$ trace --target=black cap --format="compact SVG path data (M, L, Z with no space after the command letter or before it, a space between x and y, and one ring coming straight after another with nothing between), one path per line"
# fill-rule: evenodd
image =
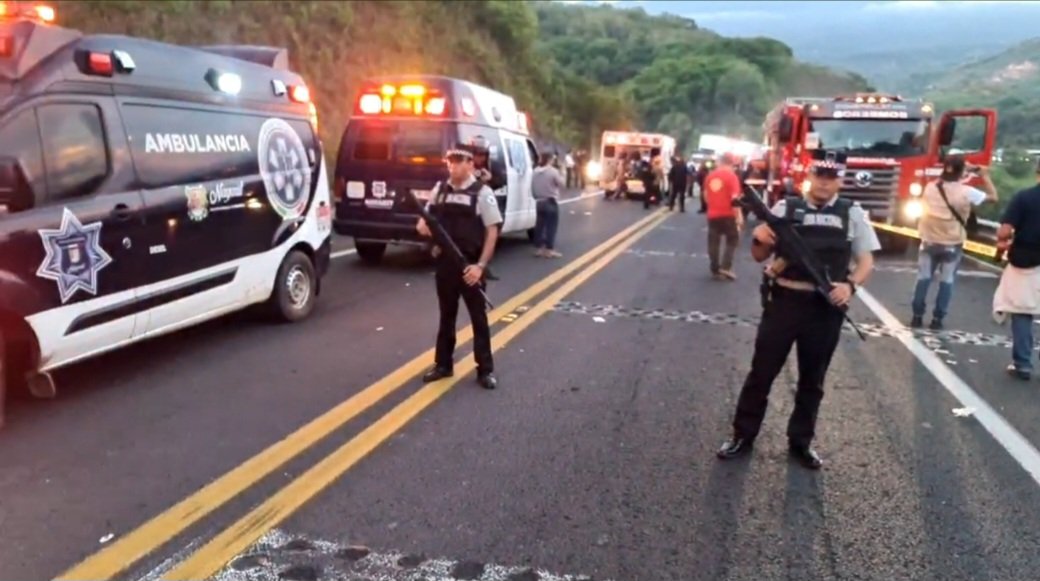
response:
M966 161L963 155L954 154L945 156L941 177L942 181L954 181L958 180L963 176L966 166Z
M821 149L812 150L812 154L810 167L813 174L823 177L843 177L846 169L847 157L846 152Z

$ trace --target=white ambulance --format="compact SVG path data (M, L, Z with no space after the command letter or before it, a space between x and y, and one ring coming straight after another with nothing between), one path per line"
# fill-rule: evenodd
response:
M626 178L621 174L626 161L637 159L650 159L655 154L661 154L666 174L671 166L671 160L676 150L676 142L674 138L663 134L634 132L604 131L601 141L601 153L598 168L600 187L604 189L609 198L618 192L622 185L621 181ZM625 191L630 195L641 195L645 193L642 181L637 179L626 179Z

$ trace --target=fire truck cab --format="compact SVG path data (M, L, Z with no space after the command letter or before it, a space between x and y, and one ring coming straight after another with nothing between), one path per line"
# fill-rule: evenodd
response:
M858 202L875 222L914 227L924 208L916 198L923 192L924 183L940 174L944 156L955 147L963 152L968 162L975 165L989 165L994 147L997 118L995 110L975 109L946 111L936 120L933 105L922 100L884 94L856 94L829 98L788 98L769 113L764 124L765 142L768 147L768 197L771 204L786 194L804 193L809 186L807 171L811 150L819 148L842 150L848 154L848 169L843 180L841 195ZM909 238L882 236L885 248L900 250L909 245Z

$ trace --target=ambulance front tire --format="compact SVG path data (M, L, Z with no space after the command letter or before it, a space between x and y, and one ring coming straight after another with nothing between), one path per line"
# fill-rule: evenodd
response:
M309 257L301 251L292 251L287 255L279 269L269 305L273 315L282 322L293 323L307 318L315 307L318 284L315 267Z
M533 244L536 240L536 228L531 228L527 230L527 234L528 240Z
M378 265L381 261L385 253L387 245L385 243L373 242L364 242L355 240L355 247L358 255L363 262L370 265Z

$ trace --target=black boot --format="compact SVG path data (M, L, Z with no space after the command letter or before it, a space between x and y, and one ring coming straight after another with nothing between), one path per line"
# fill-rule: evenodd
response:
M738 437L734 437L724 443L716 453L717 457L721 460L727 460L736 458L748 454L753 447L753 440Z
M453 370L451 369L439 367L435 367L422 376L422 383L429 383L453 376Z
M818 470L823 466L823 461L815 451L809 445L802 445L790 444L789 449L790 455L798 461L804 467L811 470Z

